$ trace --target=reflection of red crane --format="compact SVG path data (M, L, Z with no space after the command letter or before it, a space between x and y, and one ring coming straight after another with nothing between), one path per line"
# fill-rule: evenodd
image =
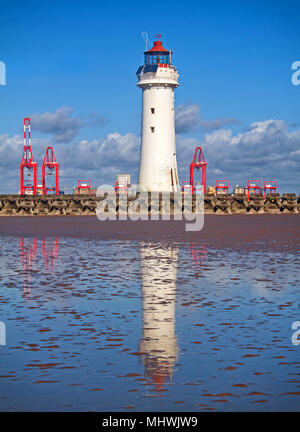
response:
M206 193L206 170L207 164L205 161L202 149L201 147L196 147L193 160L191 164L190 165L190 184L192 187L192 193L196 192L195 191L194 178L194 169L198 169L196 170L202 169L202 178L203 192Z
M43 194L45 195L49 192L53 192L56 194L54 195L59 195L59 165L56 160L53 149L50 145L46 149L42 167L42 182ZM54 175L53 171L55 171L55 187L47 187L46 182L46 174L50 175Z
M38 168L37 164L34 160L31 148L31 135L30 118L24 118L24 150L22 160L20 166L20 194L22 195L27 194L36 195L37 191L37 176ZM27 171L27 177L30 177L30 179L24 179L24 169L28 170Z
M20 253L21 263L24 269L24 295L30 295L31 289L31 273L33 265L33 262L36 257L38 252L38 248L37 239L33 238L32 244L25 243L25 242L22 236L20 239ZM55 240L49 239L42 239L42 253L46 270L48 272L50 266L50 272L53 272L55 260L58 258L59 243L56 237Z
M35 237L33 240L33 244L28 246L27 244L25 247L23 237L21 237L20 240L20 250L21 262L23 266L24 270L24 289L23 287L24 297L26 294L30 295L31 287L31 273L33 261L35 258L37 254L37 240Z
M54 239L56 240L52 240L50 244L50 242L48 239L46 244L46 239L42 239L42 254L44 259L45 267L48 272L49 268L49 262L50 264L50 269L52 272L54 268L54 264L55 260L58 258L58 251L59 247L57 238Z
M191 242L190 246L190 250L194 265L196 269L200 270L202 266L205 262L207 254L207 249L205 244L196 244L193 242Z

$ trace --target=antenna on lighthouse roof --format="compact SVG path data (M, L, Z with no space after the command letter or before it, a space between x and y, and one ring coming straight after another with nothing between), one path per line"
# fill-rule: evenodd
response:
M153 43L149 40L148 33L146 32L142 32L141 34L145 42L146 46L146 52L148 49L148 42L149 44Z

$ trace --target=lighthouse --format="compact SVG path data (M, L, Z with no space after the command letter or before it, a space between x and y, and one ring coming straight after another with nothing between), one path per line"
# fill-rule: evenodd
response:
M179 192L179 185L176 156L175 135L174 108L174 89L179 86L177 69L172 64L172 51L165 49L159 35L151 49L144 52L144 65L140 66L137 71L138 83L136 85L142 89L142 136L140 162L139 176L138 185L140 190L146 191L169 192Z

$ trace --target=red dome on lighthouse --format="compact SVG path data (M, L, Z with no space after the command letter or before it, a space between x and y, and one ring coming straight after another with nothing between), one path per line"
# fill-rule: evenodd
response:
M148 53L160 51L158 52L169 52L169 50L165 49L162 44L162 41L158 40L154 42L154 46L149 50L145 52L145 54Z
M150 64L171 64L171 56L172 52L171 51L164 48L162 43L163 42L158 39L162 36L160 35L156 35L157 39L154 43L153 47L151 49L144 52L145 56L145 65Z

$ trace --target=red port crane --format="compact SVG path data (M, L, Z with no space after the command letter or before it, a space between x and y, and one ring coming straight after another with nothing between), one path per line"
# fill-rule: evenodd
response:
M59 165L56 160L53 149L53 147L49 146L46 149L42 167L42 184L43 194L45 195L49 192L53 192L56 194L54 195L59 195ZM54 170L55 172L55 187L47 187L46 180L46 175L54 175Z
M37 191L37 182L38 166L34 159L31 148L31 123L30 118L24 118L24 150L23 155L20 166L20 194L23 195L25 194L36 195ZM24 178L24 168L27 172L26 176L30 178L27 179Z
M207 164L205 161L202 149L201 147L196 147L194 157L192 162L190 165L190 184L192 188L192 193L195 193L194 176L194 169L198 169L196 170L202 169L202 182L204 195L206 192L206 170Z

